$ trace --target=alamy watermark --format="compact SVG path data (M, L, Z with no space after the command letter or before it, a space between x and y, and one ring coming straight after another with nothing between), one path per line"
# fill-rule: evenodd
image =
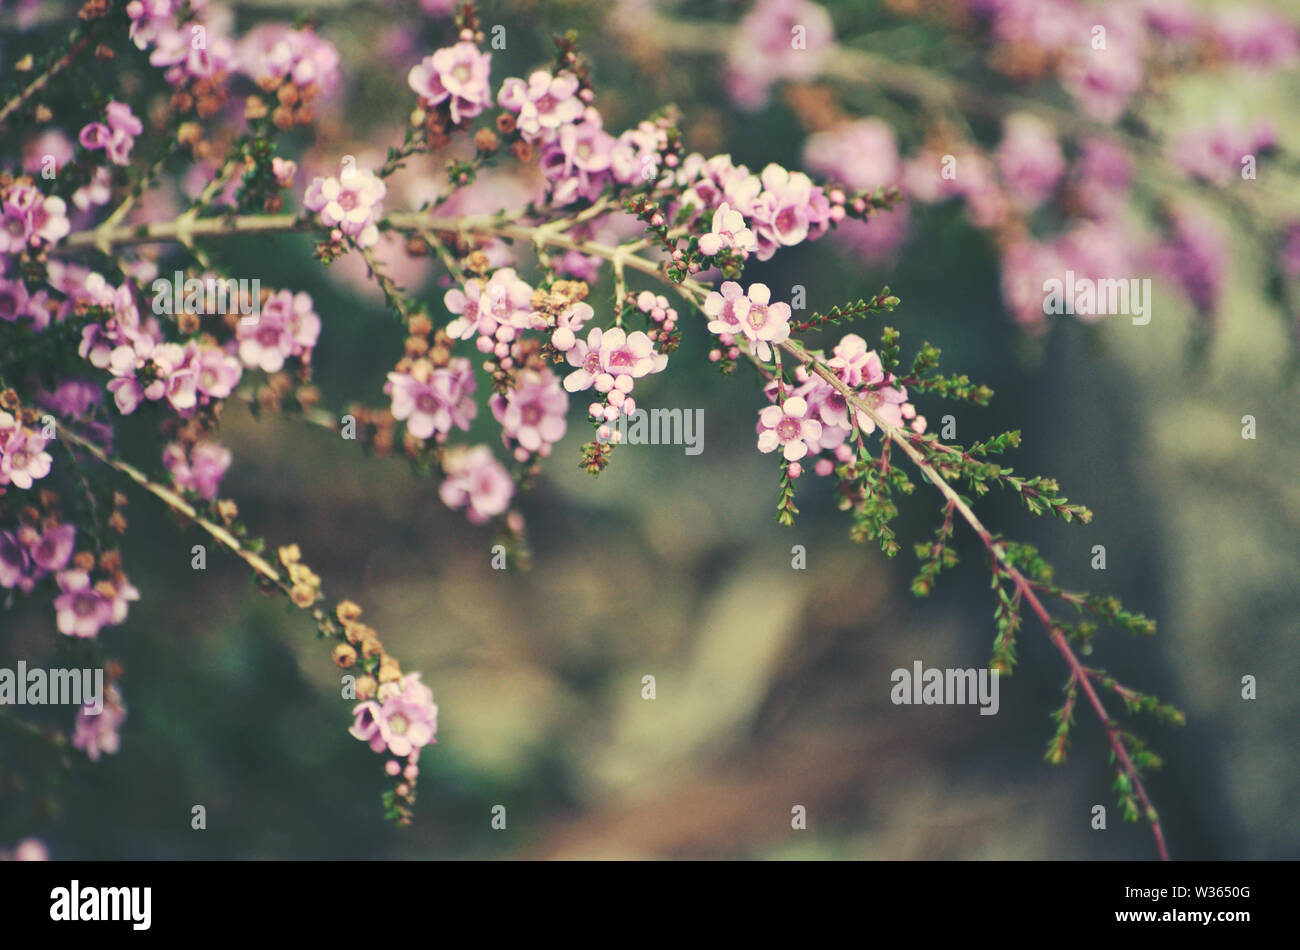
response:
M0 667L0 705L66 705L87 706L90 715L99 715L103 710L104 694L103 683L104 669L28 669L25 661L19 661L16 670Z
M598 441L622 445L682 445L686 455L694 456L702 453L704 442L704 412L703 408L689 409L666 409L658 408L647 410L637 408L630 413L620 414L614 426L602 426L597 435Z
M891 701L896 705L980 705L980 715L995 715L999 708L999 671L984 668L976 669L952 669L924 668L922 661L916 660L911 671L904 668L895 669L891 675Z
M183 313L196 314L241 314L241 324L257 323L261 307L261 287L259 278L241 279L208 277L185 279L182 271L176 271L171 279L161 278L154 280L151 286L154 296L152 306L154 314L175 316Z
M151 886L105 887L82 886L79 880L73 879L68 887L56 887L50 893L51 900L50 917L52 921L116 921L129 922L136 931L149 930L151 925Z
M1151 321L1151 278L1110 278L1098 280L1076 276L1074 270L1066 270L1064 282L1058 278L1050 278L1044 281L1043 288L1044 295L1043 312L1048 315L1075 314L1087 316L1118 315L1131 315L1133 325L1146 325Z

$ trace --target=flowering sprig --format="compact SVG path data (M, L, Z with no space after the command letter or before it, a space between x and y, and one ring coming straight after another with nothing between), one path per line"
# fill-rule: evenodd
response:
M899 219L904 190L892 174L873 180L842 173L827 181L772 163L754 171L729 157L688 152L673 109L663 109L619 134L607 129L576 37L560 37L553 67L492 84L492 60L473 3L461 5L453 42L422 57L405 78L413 106L401 140L380 163L341 162L297 188L297 163L278 154L280 132L313 124L315 106L337 86L337 54L314 31L277 28L234 40L216 34L209 50L184 50L175 40L190 11L165 2L111 7L110 20L172 88L166 134L173 137L109 213L94 219L109 199L84 202L91 217L73 229L65 200L29 175L0 178L5 227L0 238L0 387L12 376L14 389L0 393L0 583L28 594L45 584L62 634L87 641L123 619L137 595L100 525L125 530L121 506L88 480L81 463L90 460L144 490L243 562L262 586L307 612L356 690L350 734L386 757L385 814L409 823L422 748L436 740L437 705L419 674L404 672L351 601L329 602L296 546L281 547L272 560L219 489L233 454L215 440L223 404L234 396L261 412L288 410L317 425L353 427L357 442L381 455L400 450L420 476L435 478L441 502L499 530L517 564L527 555L520 499L569 427L570 396L580 394L594 438L581 448L581 466L596 475L614 458L620 418L638 409L637 381L666 371L684 331L710 335L709 359L725 374L749 364L767 402L756 414L756 450L781 457L777 519L794 523L796 485L805 472L831 480L855 541L876 543L891 558L902 549L893 527L900 498L926 482L942 496L942 520L932 540L915 546L922 565L911 589L923 596L958 559L951 542L960 521L984 546L995 594L992 668L1011 673L1024 609L1037 617L1067 666L1066 696L1047 758L1062 761L1080 698L1104 725L1125 817L1146 819L1165 857L1163 830L1142 781L1159 760L1108 715L1102 694L1174 723L1182 714L1083 662L1100 621L1148 635L1155 625L1109 598L1063 590L1035 549L989 532L958 485L976 498L1001 485L1033 513L1085 524L1092 516L1048 478L1021 476L994 459L1020 444L1015 431L964 447L936 438L914 400L937 397L984 406L993 394L964 375L939 373L939 349L925 343L904 370L899 332L886 327L874 350L858 332L816 349L798 335L896 309L901 301L888 290L799 319L767 284L745 280L746 264L824 237ZM308 233L323 264L358 256L407 335L389 370L368 394L380 404L327 413L311 380L314 347L330 322L307 294L286 287L262 292L251 324L232 314L143 312L143 289L157 269L139 246L178 243L187 256L186 278L223 277L206 246L210 239ZM962 184L974 215L995 218L1002 198L1031 207L1048 199L1065 173L1038 123L1016 120L997 161L1026 186L1013 196ZM95 168L78 187L114 190L113 166L132 162L150 137L130 106L115 99L98 104L80 125L78 161ZM184 149L212 175L172 220L127 220L151 181ZM541 193L496 213L458 213L452 204L504 158L536 167ZM398 173L420 167L422 157L464 142L474 149L446 162L446 185L411 210L399 210ZM162 475L152 476L116 454L112 438L129 417L157 420ZM414 261L437 260L447 280L439 308L407 292L392 272L391 239ZM77 551L53 496L29 511L12 500L40 483L59 485L82 513L94 550ZM243 130L218 148L203 133L241 81L257 89L245 101ZM86 748L110 753L125 706L118 694L108 729L77 728ZM459 441L479 415L495 420L509 465L490 446ZM784 60L761 30L749 40L776 56L774 75L797 76L805 66ZM64 68L56 58L41 83L0 108L1 124ZM857 130L853 148L889 145L878 125ZM60 469L42 427L52 424L70 463ZM830 21L812 7L814 40L828 41ZM1047 610L1055 600L1086 619L1065 621ZM594 292L607 266L614 292L603 300ZM92 382L62 379L70 362ZM733 78L742 85L761 81L742 69Z

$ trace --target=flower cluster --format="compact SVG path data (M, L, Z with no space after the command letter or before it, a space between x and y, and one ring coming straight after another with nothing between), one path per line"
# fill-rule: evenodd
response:
M437 438L443 441L454 426L466 431L477 413L477 405L473 398L477 385L469 360L459 357L439 368L427 360L414 360L401 370L389 373L385 391L392 397L392 417L405 423L408 432L419 439Z
M114 101L105 106L106 118L104 122L89 123L81 129L78 138L83 147L89 150L103 149L111 162L117 165L127 165L137 136L143 132L143 125L127 104Z
M759 450L768 454L780 447L787 463L798 463L807 456L829 451L833 456L816 459L815 474L829 476L837 463L845 464L854 460L854 448L847 440L855 429L865 437L877 429L875 418L859 408L853 408L840 390L802 365L795 370L795 387L787 392L782 384L774 380L765 387L765 394L775 403L760 410L757 430ZM919 434L925 431L926 421L907 400L907 392L892 373L886 373L879 355L857 334L846 334L834 348L832 357L825 363L850 391L891 428L907 428ZM796 478L803 472L801 463L786 467L791 478Z
M98 761L102 754L115 754L120 746L120 729L126 718L127 711L120 692L116 685L111 684L106 687L102 707L99 711L94 711L94 707L88 704L82 706L77 715L72 743L73 747L83 750L91 761Z
M367 742L373 750L406 759L413 767L418 760L419 751L426 745L436 741L438 706L434 703L432 691L420 681L420 673L410 673L397 680L379 685L375 698L361 702L354 709L355 722L349 731L355 738Z
M444 478L439 488L440 499L451 509L466 508L468 521L480 524L507 511L514 493L515 485L509 473L494 457L487 446L480 445L469 448L459 446L449 449L443 456Z
M70 227L65 203L61 197L44 195L28 180L19 179L6 188L0 189L0 264L4 265L5 255L18 255L30 247L36 249L53 245L69 233ZM0 307L0 312L20 312L21 308L16 301ZM11 295L18 293L12 289L7 292ZM0 266L0 272L6 269Z

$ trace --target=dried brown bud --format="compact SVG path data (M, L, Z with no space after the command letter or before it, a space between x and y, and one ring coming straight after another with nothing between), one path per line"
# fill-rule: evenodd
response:
M371 699L376 695L378 687L378 683L375 678L369 675L364 675L357 678L355 685L356 695L359 700L365 701Z
M348 644L344 643L339 643L334 648L332 653L334 662L341 668L347 668L352 666L356 663L357 655L356 650Z
M305 385L299 387L296 393L296 398L300 406L305 409L309 409L318 404L322 398L320 390L315 385Z
M408 331L412 336L423 337L428 337L433 330L433 326L432 322L426 314L417 314L408 322Z
M488 155L495 153L499 147L500 142L498 137L490 128L482 127L475 133L474 140L476 148L482 153Z
M191 148L201 140L202 136L202 127L196 122L188 121L181 124L177 130L177 141L184 146Z

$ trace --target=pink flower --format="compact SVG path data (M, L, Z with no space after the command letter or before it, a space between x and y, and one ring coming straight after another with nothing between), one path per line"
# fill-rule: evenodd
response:
M1043 121L1030 113L1013 113L1004 120L1003 138L996 154L996 161L1006 192L1029 208L1034 208L1050 197L1064 175L1065 160L1051 128Z
M561 208L579 199L595 200L611 179L610 170L615 139L602 129L600 115L593 109L588 109L581 123L561 125L555 141L543 147L540 166L552 184L552 202Z
M770 289L763 283L752 284L744 297L740 296L740 287L736 282L728 281L722 284L722 293L712 292L705 300L704 311L711 319L708 329L719 334L743 335L750 343L756 355L764 361L773 359L771 345L784 343L790 335L789 321L792 314L789 305L784 303L770 304Z
M576 340L576 336L581 330L584 324L594 316L594 309L589 305L581 301L573 304L562 312L557 318L556 327L551 336L552 345L561 352L566 352L574 347Z
M1231 59L1247 67L1259 70L1288 66L1295 63L1300 54L1300 30L1277 11L1262 7L1233 6L1218 13L1214 25L1214 37L1225 50Z
M311 296L303 292L295 293L288 290L281 290L267 300L255 322L246 323L241 319L236 329L239 357L245 367L271 373L281 371L288 356L299 356L305 364L310 361L310 354L318 339L321 326L320 319L314 312Z
M206 402L211 399L223 399L230 396L242 377L243 369L238 359L215 347L200 351L198 359L197 389Z
M79 134L79 142L89 150L104 149L112 163L119 165L128 165L135 138L143 132L142 122L132 112L128 104L114 101L106 106L106 123L94 122L83 127Z
M898 184L901 177L901 167L894 130L881 119L870 117L843 123L809 136L804 146L804 164L810 170L831 178L850 189L873 192L880 188Z
M78 712L72 745L85 751L89 759L97 762L103 753L115 754L120 746L119 730L126 717L126 709L119 690L115 685L108 685L105 689L102 709L95 713L91 704L83 705Z
M96 636L102 627L111 624L113 616L113 603L92 585L88 574L81 570L63 570L56 577L61 593L54 601L57 626L60 632L69 636L85 638Z
M741 252L742 257L756 249L757 243L754 234L746 225L744 217L725 201L715 210L712 220L711 231L700 238L699 247L701 253L710 256L717 255L722 249L734 249Z
M382 211L382 201L386 194L386 183L371 172L348 165L338 177L316 177L310 184L304 196L304 205L308 210L319 213L321 222L331 228L336 227L354 240L358 247L365 248L376 244L379 235L377 223Z
M651 121L642 121L637 126L622 133L616 140L610 154L611 173L616 181L626 184L634 184L657 180L662 151L668 147L668 138L666 129Z
M90 181L75 190L72 196L72 202L79 210L84 211L90 208L107 204L111 196L111 174L107 166L99 166L93 170Z
M417 755L424 746L436 741L438 706L434 703L432 692L420 680L420 673L404 675L399 681L384 684L379 689L376 700L366 701L354 707L354 723L348 732L355 737L368 743L374 752L385 752L404 758Z
M445 477L439 488L440 499L450 508L457 509L468 505L467 518L472 523L478 524L506 511L514 492L514 482L503 466L495 459L487 446L480 445L472 448L458 447L447 452L443 461Z
M1257 124L1252 131L1226 114L1216 122L1188 129L1173 139L1170 146L1170 158L1192 177L1220 186L1228 184L1242 175L1244 157L1269 151L1276 143L1275 132L1271 124L1266 122Z
M1099 122L1114 123L1123 116L1132 97L1141 89L1145 79L1144 60L1144 33L1134 8L1112 7L1103 14L1098 10L1097 24L1106 28L1106 43L1104 48L1094 48L1091 44L1075 43L1067 47L1067 53L1061 68L1061 82L1083 112Z
M76 529L74 525L67 523L62 523L50 527L42 533L37 541L29 548L32 563L43 572L54 573L66 567L75 546Z
M704 314L710 318L707 328L713 333L737 336L744 333L742 322L748 314L750 302L736 281L725 281L721 286L721 292L714 291L709 294L704 303Z
M0 319L9 322L16 322L22 316L30 298L29 294L24 283L20 280L7 280L0 278Z
M33 232L30 212L6 201L0 221L0 254L17 254L25 249Z
M768 406L760 411L758 427L759 436L757 444L759 451L769 453L781 446L786 461L796 461L808 454L810 447L816 450L821 440L822 428L818 421L808 418L808 405L802 397L792 396L779 405Z
M1072 170L1075 194L1086 213L1096 218L1110 217L1122 207L1131 186L1133 175L1133 162L1127 151L1113 140L1093 136L1081 142L1081 153Z
M565 356L569 364L578 368L564 379L564 388L570 393L595 387L599 392L609 392L616 387L625 393L631 391L633 379L659 371L666 365L667 356L654 353L653 343L644 332L638 331L628 334L618 326L607 330L596 327L591 330L586 341L578 340Z
M742 109L755 110L766 102L770 83L783 78L808 79L816 74L823 58L834 43L833 24L825 8L805 0L760 0L740 22L728 54L726 84L731 97Z
M188 457L184 447L177 443L170 443L164 448L162 456L163 464L171 474L176 487L184 491L191 491L208 501L217 498L221 480L232 462L232 454L228 448L212 442L197 443L190 451Z
M66 213L66 205L63 199L54 196L45 198L34 206L31 212L31 226L35 245L53 245L70 232L70 225Z
M20 841L15 847L12 854L12 861L33 861L37 862L49 860L49 852L45 845L36 838L29 837Z
M508 342L514 339L514 332L498 337L499 328L505 326L520 330L530 327L532 288L518 277L514 269L508 267L497 270L486 283L472 279L463 290L454 287L445 294L444 302L450 312L459 316L447 326L447 333L454 339L467 339L476 335L500 338Z
M29 431L17 425L9 427L5 424L14 418L7 413L0 411L0 485L11 484L20 489L30 490L35 480L48 476L52 465L52 456L45 451L46 441L40 434Z
M548 369L543 372L527 371L520 374L515 385L503 395L497 394L492 397L490 405L494 416L503 428L503 440L508 446L512 440L529 453L549 454L550 447L565 435L569 398L553 372Z
M537 70L530 75L527 83L520 79L512 77L503 81L498 97L498 104L518 115L517 126L524 139L530 142L554 140L560 126L580 121L586 107L578 97L579 82L573 74L566 72L553 75L544 70Z
M488 83L491 54L481 52L473 42L463 41L452 46L439 49L410 70L407 83L428 106L434 106L449 100L449 111L453 123L459 125L465 120L478 116L491 102L491 91Z
M18 588L26 592L30 591L35 583L29 551L13 532L0 531L0 588L9 589Z
M428 439L436 435L443 439L454 425L466 431L478 411L472 395L477 386L469 359L456 357L444 368L430 369L429 364L419 364L413 373L389 373L385 390L392 398L392 412L395 419L406 422L407 431L419 439Z
M309 28L295 29L284 23L262 23L242 36L236 54L240 68L262 88L272 90L282 82L289 81L302 88L312 88L327 94L335 88L339 79L339 54L336 48Z

